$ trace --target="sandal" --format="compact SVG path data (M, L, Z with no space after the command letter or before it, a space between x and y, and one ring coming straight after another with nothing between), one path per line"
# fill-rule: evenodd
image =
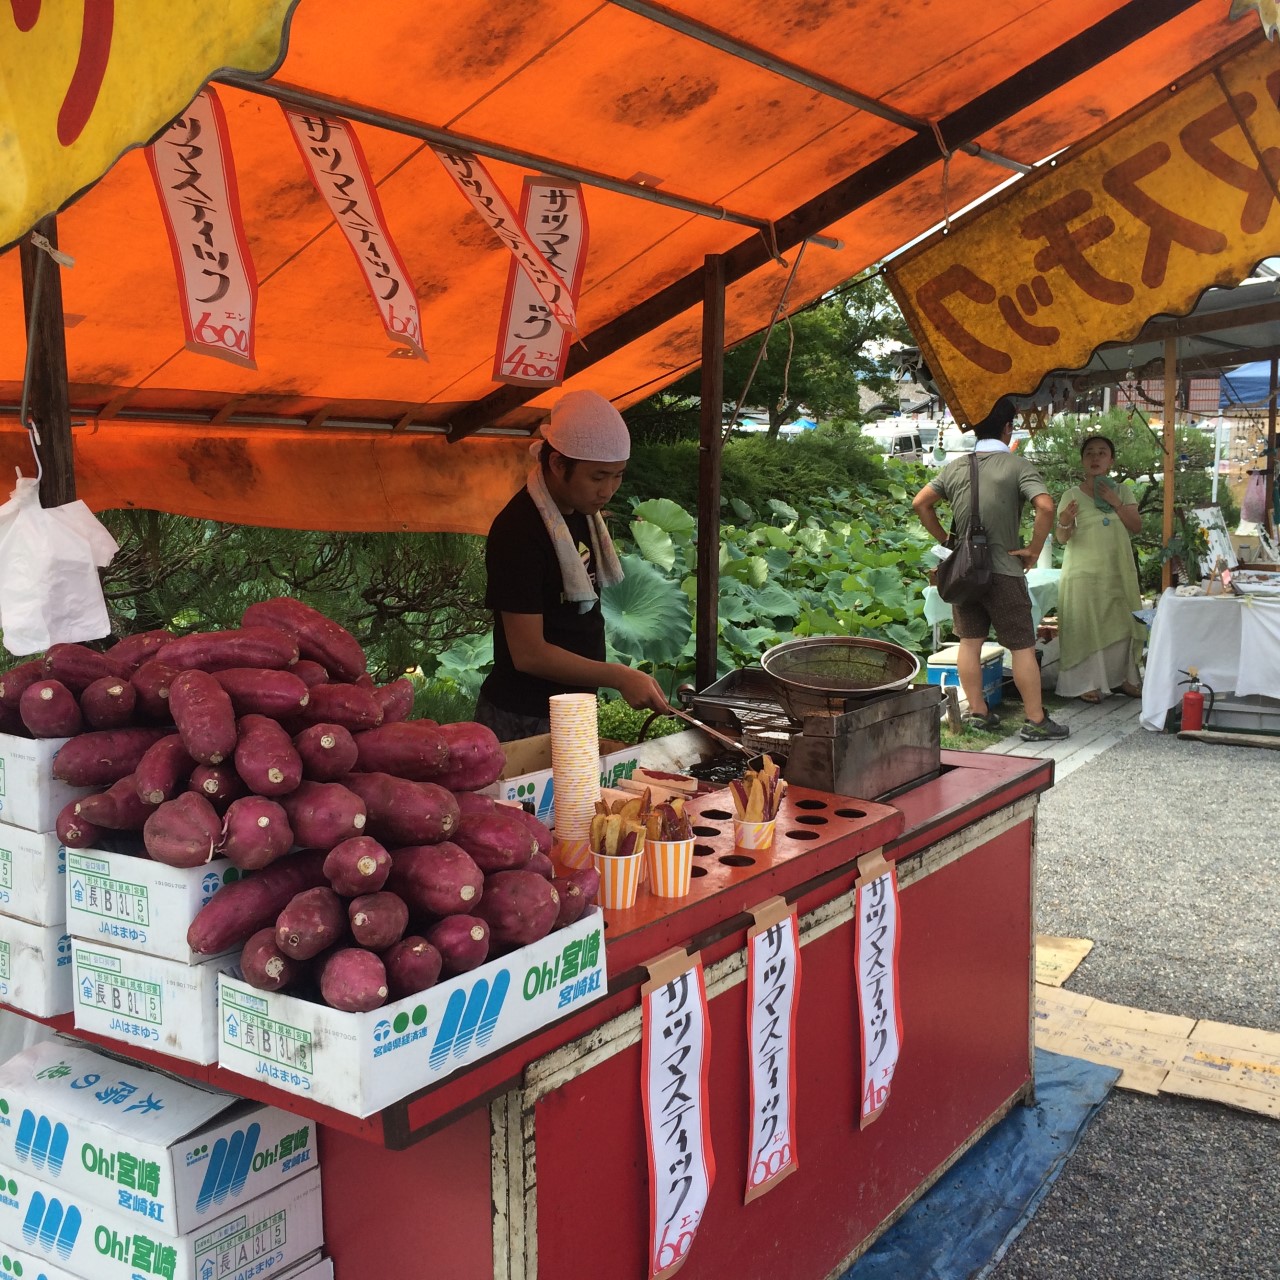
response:
M1103 696L1099 690L1092 690L1078 696L1078 700L1091 704L1098 704L1103 700Z
M1140 686L1135 686L1125 683L1120 686L1117 691L1127 697L1135 699L1142 699L1142 690Z

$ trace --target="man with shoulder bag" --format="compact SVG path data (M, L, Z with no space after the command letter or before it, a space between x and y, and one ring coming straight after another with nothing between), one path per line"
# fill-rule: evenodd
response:
M1033 463L1009 449L1015 408L1006 396L974 428L974 452L950 463L914 497L913 508L927 531L941 544L949 541L935 508L943 500L951 507L955 547L938 572L939 592L952 606L953 629L959 640L958 676L969 708L965 723L987 731L999 727L1000 717L987 707L982 691L981 649L993 627L999 644L1010 650L1014 681L1027 713L1019 735L1024 741L1037 742L1067 738L1070 728L1052 721L1044 711L1030 597L1025 580L1026 570L1036 563L1053 523L1056 507ZM1030 545L1019 547L1022 508L1030 501L1036 517Z

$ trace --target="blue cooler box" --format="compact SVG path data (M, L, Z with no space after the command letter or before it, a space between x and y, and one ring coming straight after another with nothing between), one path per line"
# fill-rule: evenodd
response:
M982 648L982 680L983 694L988 710L1002 702L1003 666L1005 651L1002 646L989 642ZM953 644L943 648L928 658L926 667L928 684L959 686L957 665L959 645Z

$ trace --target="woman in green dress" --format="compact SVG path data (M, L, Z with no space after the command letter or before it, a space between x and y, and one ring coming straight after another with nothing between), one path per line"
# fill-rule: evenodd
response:
M1097 703L1115 689L1131 697L1140 697L1138 664L1144 632L1131 611L1142 608L1136 567L1129 538L1141 528L1141 517L1130 486L1108 478L1115 454L1114 443L1104 435L1086 437L1080 449L1084 480L1062 495L1054 536L1065 548L1058 601L1060 654L1057 694Z

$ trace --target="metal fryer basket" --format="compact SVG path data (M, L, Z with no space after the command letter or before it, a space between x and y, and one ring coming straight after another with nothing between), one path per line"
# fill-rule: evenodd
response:
M886 641L860 637L811 637L784 642L765 652L760 663L790 713L799 720L808 715L829 715L844 710L851 701L859 702L909 687L920 670L920 661L912 652Z

